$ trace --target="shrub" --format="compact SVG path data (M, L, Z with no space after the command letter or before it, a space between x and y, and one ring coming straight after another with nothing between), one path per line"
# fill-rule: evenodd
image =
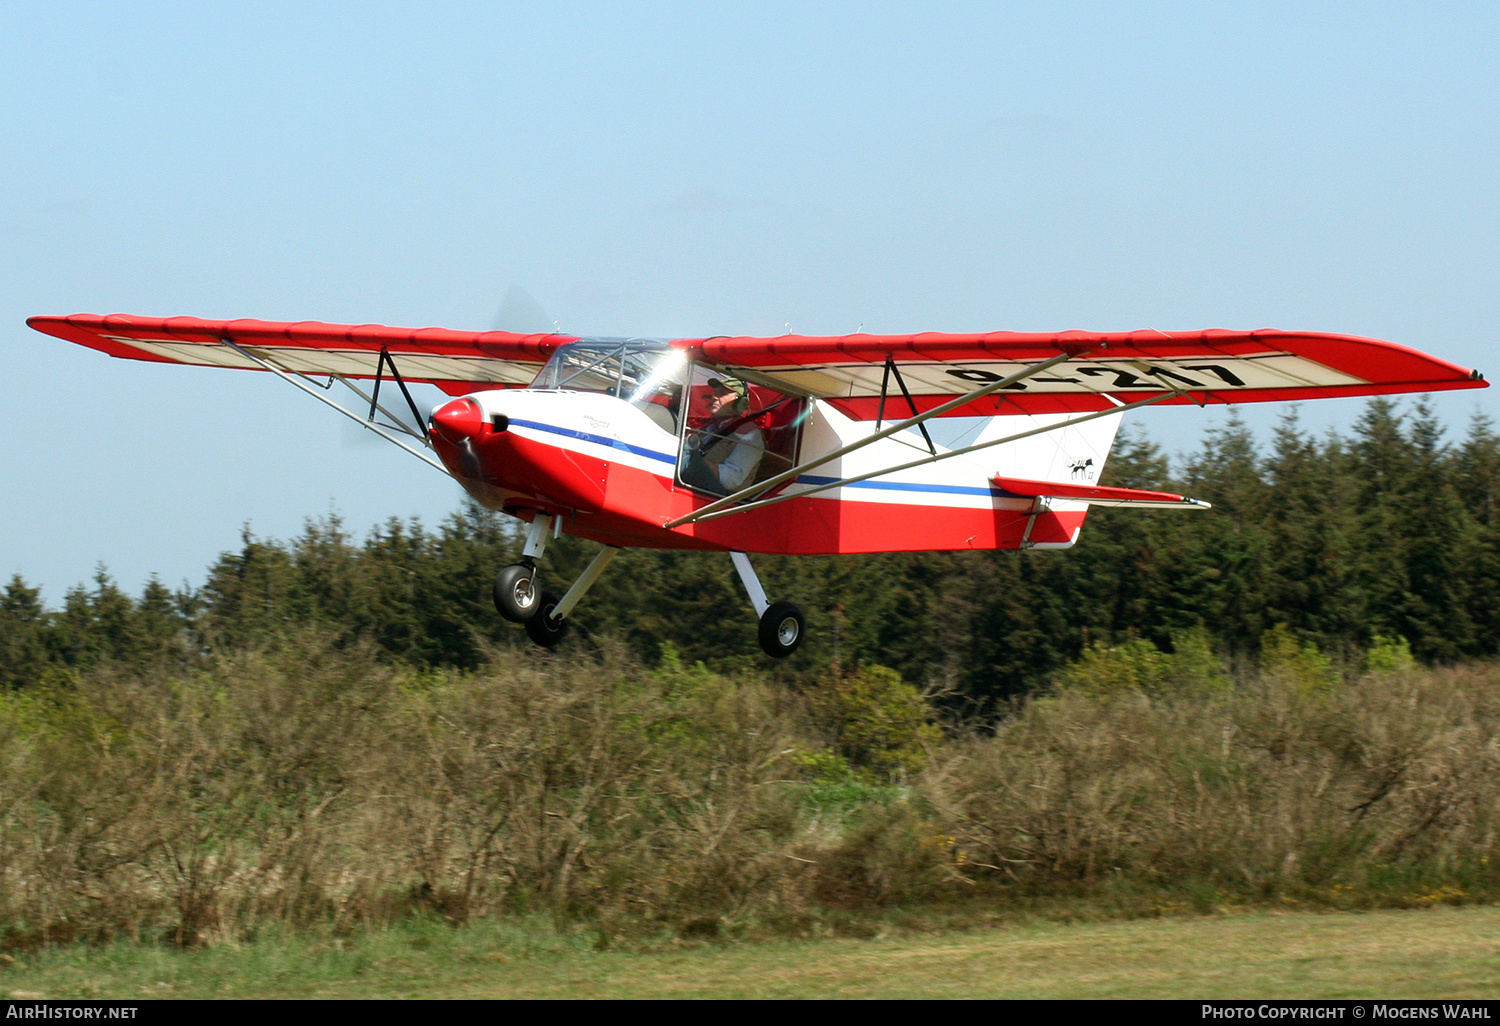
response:
M1098 641L1059 672L1055 682L1057 687L1101 697L1135 691L1151 694L1208 694L1225 692L1229 686L1229 678L1206 630L1200 627L1173 634L1171 653L1162 652L1148 640L1134 638L1115 646Z
M1402 637L1388 638L1377 634L1373 637L1371 646L1366 654L1365 663L1366 669L1371 673L1407 672L1415 669L1416 663L1407 640Z
M1096 642L1058 674L1056 682L1059 687L1098 696L1112 695L1132 691L1159 691L1167 680L1169 659L1150 642L1142 639L1132 639L1118 646Z
M1260 667L1262 674L1286 680L1302 692L1309 695L1327 692L1335 686L1338 679L1332 661L1311 642L1299 642L1285 624L1278 624L1263 636L1261 644Z
M899 782L923 767L932 749L943 740L940 729L932 722L934 715L921 692L887 667L870 665L843 674L829 674L808 692L808 703L812 718L833 751L869 783Z
M1370 675L1336 691L1309 691L1307 677L1285 672L1285 664L1223 697L1122 695L1105 702L1077 689L1028 704L988 738L969 738L950 748L921 781L922 792L979 869L1032 890L1129 881L1140 887L1222 894L1225 900L1291 899L1321 903L1405 903L1446 884L1470 896L1496 893L1497 878L1488 869L1500 855L1500 667ZM1320 685L1327 679L1318 663L1309 659Z

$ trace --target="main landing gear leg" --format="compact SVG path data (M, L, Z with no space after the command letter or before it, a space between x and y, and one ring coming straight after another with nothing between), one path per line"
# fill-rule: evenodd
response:
M551 614L559 620L565 619L573 610L581 599L597 580L620 549L606 545L597 554L585 570L556 605Z
M617 552L619 548L604 546L562 598L549 591L541 591L538 610L523 623L526 632L532 641L542 647L552 647L562 640L567 631L567 617L589 589L593 585Z
M730 552L731 559L743 585L759 617L758 635L762 649L773 658L783 658L792 654L800 644L805 628L802 613L796 605L786 600L770 604L758 577L744 552Z

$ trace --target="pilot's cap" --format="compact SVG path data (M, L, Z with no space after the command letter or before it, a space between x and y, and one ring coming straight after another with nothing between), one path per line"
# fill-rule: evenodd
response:
M719 395L732 395L739 397L744 397L744 386L737 382L731 383L719 378L710 378L707 385L713 393Z

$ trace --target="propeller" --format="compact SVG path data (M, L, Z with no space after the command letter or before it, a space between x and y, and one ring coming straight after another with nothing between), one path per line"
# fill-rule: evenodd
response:
M493 325L494 330L522 334L548 333L554 330L554 324L534 297L519 285L512 285L507 291Z
M465 437L457 446L462 462L462 472L465 477L472 479L478 479L482 477L482 468L471 439Z
M548 333L554 330L554 323L534 297L526 290L518 285L511 285L506 292L493 324L493 330L522 334ZM384 443L380 437L350 421L344 421L342 441L345 448L380 448ZM425 434L427 427L426 423L413 423L403 401L388 404L383 390L382 405L393 414L398 422L420 434ZM431 392L434 403L442 397L434 388L416 383L408 383L414 394L419 390ZM478 466L472 447L460 447L464 454L466 469ZM417 396L419 407L424 405L421 397ZM387 418L382 413L378 418L383 421Z
M550 333L554 326L541 306L529 292L517 285L512 285L507 291L494 321L493 330L522 334ZM457 400L442 407L446 414L435 415L438 422L453 421L453 428L448 432L459 453L462 463L462 472L466 477L477 478L481 476L481 466L471 438L473 425L467 423L468 411L461 410L462 402ZM370 435L361 430L359 435Z
M451 400L433 413L431 419L433 431L444 440L457 448L460 456L463 476L478 479L481 475L481 466L473 445L473 437L481 431L484 424L483 411L478 401L471 397L462 397Z

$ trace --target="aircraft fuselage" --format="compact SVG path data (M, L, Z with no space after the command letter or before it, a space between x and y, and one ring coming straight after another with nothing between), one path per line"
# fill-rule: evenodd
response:
M1037 514L1031 501L1007 496L989 482L997 466L1005 463L1005 445L989 452L988 466L960 457L701 523L663 526L718 498L687 487L679 477L688 426L674 433L631 402L610 394L550 389L510 389L473 393L434 410L431 433L438 456L480 504L529 520L538 512L563 518L565 532L613 546L801 554L1019 548L1024 540L1036 548L1068 548L1075 541L1087 507L1080 503L1054 503L1052 509ZM795 495L819 485L920 458L929 450L912 432L882 440L800 476L773 493ZM851 420L816 399L806 402L794 458L803 463L875 432L873 423ZM1103 452L1078 455L1074 461L1101 466L1108 447ZM1045 440L1047 453L1058 448L1056 439Z

